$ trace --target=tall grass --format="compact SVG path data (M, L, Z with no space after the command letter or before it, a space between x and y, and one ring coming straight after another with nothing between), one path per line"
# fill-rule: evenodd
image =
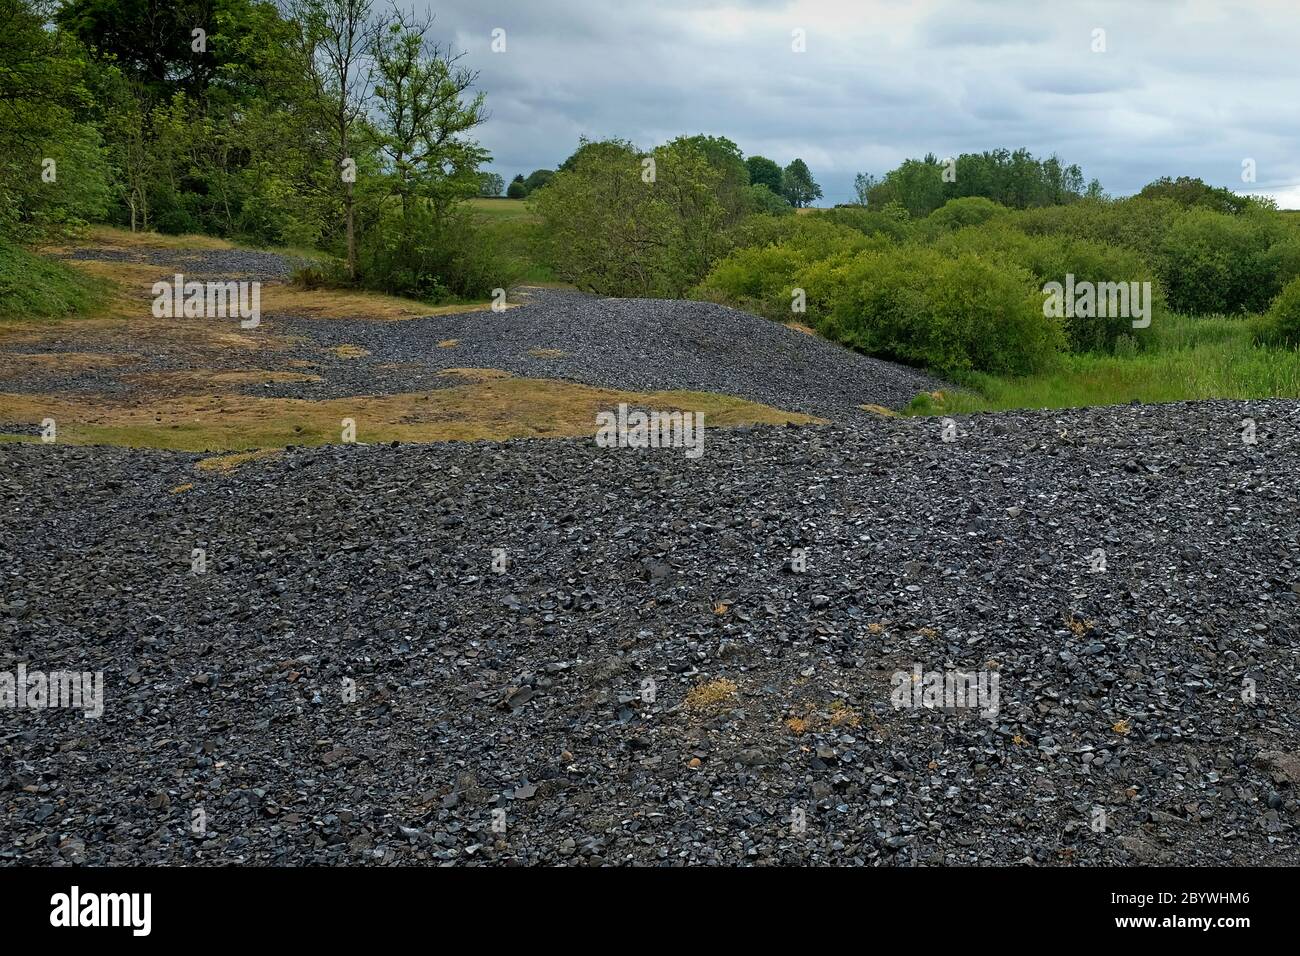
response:
M959 390L918 396L908 408L912 414L964 413L1029 408L1060 408L1140 402L1149 403L1218 398L1300 398L1300 350L1260 346L1253 344L1249 318L1219 316L1197 317L1167 314L1164 321L1153 325L1144 351L1120 351L1114 355L1062 355L1053 367L1036 375L1009 377L975 374L964 377Z

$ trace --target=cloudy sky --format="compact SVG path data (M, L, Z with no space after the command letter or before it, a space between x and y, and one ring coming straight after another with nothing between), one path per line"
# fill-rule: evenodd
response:
M855 171L882 173L910 156L1020 147L1078 164L1114 195L1128 194L1161 175L1192 175L1233 189L1273 194L1283 207L1300 208L1300 0L708 0L415 0L436 12L435 33L466 52L492 113L479 138L496 158L491 168L505 176L556 165L574 150L580 137L622 137L647 147L681 134L706 133L731 137L747 155L762 154L782 163L802 156L825 191L824 204L851 200ZM1254 159L1256 182L1243 182L1243 160ZM505 51L491 51L495 29L505 30ZM795 30L806 36L806 52L793 51Z

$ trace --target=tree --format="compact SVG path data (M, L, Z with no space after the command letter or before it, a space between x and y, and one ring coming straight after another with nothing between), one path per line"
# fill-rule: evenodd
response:
M524 178L522 174L517 174L511 182L507 191L507 197L513 199L522 199L526 197L528 193Z
M294 15L300 27L299 48L312 88L312 106L330 133L335 153L335 173L342 197L346 235L346 260L349 277L355 279L357 274L356 235L356 197L357 157L353 155L354 139L364 119L373 79L373 26L371 18L373 0L294 0Z
M479 172L479 196L485 198L494 198L500 196L505 188L504 178L499 174L490 172Z
M821 198L823 194L820 186L813 179L809 169L802 159L796 158L783 170L782 183L782 193L791 204L797 208L801 208L810 204L814 199Z
M745 160L749 178L751 184L764 186L779 196L782 191L782 169L776 162L761 155L754 155Z
M545 188L536 193L535 205L542 220L542 236L549 259L560 275L584 290L623 296L680 296L701 277L729 243L724 225L737 212L723 206L722 174L711 162L702 145L684 137L647 153L622 140L583 142L566 170L562 168Z
M1198 178L1182 176L1175 179L1163 177L1143 187L1138 195L1142 198L1158 199L1163 198L1171 199L1188 208L1197 207L1207 208L1216 212L1235 214L1242 212L1249 204L1248 198L1236 194L1225 188L1211 186Z
M878 178L871 174L859 172L855 175L854 186L858 204L864 206L869 206L869 195L872 189L876 187L880 181Z
M433 15L421 17L394 7L391 13L378 20L371 41L377 80L374 90L374 120L403 212L404 229L409 227L411 204L418 198L432 203L436 211L445 210L450 202L476 195L482 185L476 168L490 157L467 134L485 120L482 93L466 98L478 74L457 65L462 56L429 40Z
M108 170L97 129L85 119L92 100L85 81L86 65L80 48L70 36L46 29L51 6L39 0L0 0L0 235L21 231L37 233L55 225L103 216L109 201Z
M535 170L524 179L524 183L527 193L530 194L536 190L545 186L556 173L552 170L543 168Z

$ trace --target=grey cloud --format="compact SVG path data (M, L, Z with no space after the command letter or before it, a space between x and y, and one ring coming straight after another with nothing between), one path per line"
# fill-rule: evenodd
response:
M440 37L467 51L466 63L478 70L492 116L479 135L505 178L562 161L577 145L578 136L621 136L647 146L682 133L707 132L732 138L749 154L761 153L783 163L802 155L824 186L827 202L848 201L854 171L882 172L908 156L1023 147L1079 164L1114 194L1129 193L1159 175L1194 175L1240 190L1240 159L1254 156L1270 189L1300 182L1300 87L1293 62L1300 43L1300 11L1291 1L1255 0L1228 5L1180 0L1158 4L1108 0L1066 5L1034 0L815 0L604 2L581 0L454 0L434 3ZM808 52L790 52L790 29L807 29ZM490 53L491 29L507 30L507 53ZM1106 29L1106 53L1091 52L1092 29Z

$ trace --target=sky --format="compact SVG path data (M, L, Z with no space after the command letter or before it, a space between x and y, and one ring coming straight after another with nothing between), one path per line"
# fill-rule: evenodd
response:
M477 71L491 118L476 132L503 178L555 166L576 149L580 136L625 138L644 148L696 132L727 136L748 155L762 154L783 165L801 156L824 189L823 205L852 201L855 172L884 173L906 158L1021 147L1077 164L1114 196L1131 194L1159 176L1191 175L1238 192L1271 194L1283 208L1300 208L1300 0L729 0L414 0L435 13L435 37L466 53L462 63ZM1246 161L1253 161L1254 181L1244 181Z

